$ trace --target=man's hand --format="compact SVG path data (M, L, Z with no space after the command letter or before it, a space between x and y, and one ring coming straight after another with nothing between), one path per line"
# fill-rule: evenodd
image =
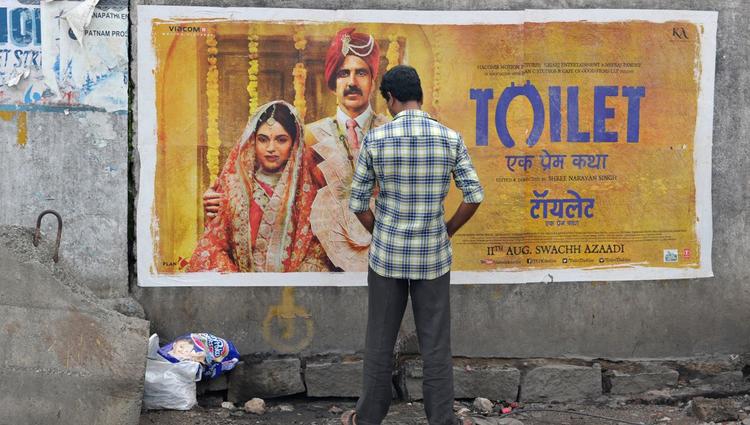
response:
M204 192L203 197L203 203L204 213L207 218L212 219L217 215L223 194L215 191L211 187Z
M359 213L354 213L360 222L371 235L374 229L375 216L371 209L368 209L367 211Z
M449 239L471 218L478 208L480 204L478 203L468 203L462 202L454 214L446 224L446 228Z

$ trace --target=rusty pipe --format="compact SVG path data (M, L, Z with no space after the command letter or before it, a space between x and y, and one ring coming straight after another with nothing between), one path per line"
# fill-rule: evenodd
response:
M61 239L62 230L63 224L61 216L59 213L53 210L44 210L38 217L36 223L36 230L33 239L33 244L36 248L39 244L41 234L40 228L43 217L48 214L53 214L57 218L58 226L57 235L54 253L53 260L56 264L59 260L59 250Z

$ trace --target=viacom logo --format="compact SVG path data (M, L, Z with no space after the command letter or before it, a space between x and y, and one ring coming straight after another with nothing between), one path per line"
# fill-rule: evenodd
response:
M195 33L199 34L203 33L207 33L207 28L198 26L178 25L169 25L168 28L170 32L183 33Z
M195 25L182 24L178 25L169 25L166 27L167 31L162 32L161 35L166 36L195 36L206 37L210 35L208 28Z

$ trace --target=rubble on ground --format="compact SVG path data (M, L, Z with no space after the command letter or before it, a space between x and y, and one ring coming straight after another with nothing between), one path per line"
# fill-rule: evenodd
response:
M266 411L266 405L264 400L259 398L253 398L245 403L244 408L245 412L254 414L259 415L263 415Z

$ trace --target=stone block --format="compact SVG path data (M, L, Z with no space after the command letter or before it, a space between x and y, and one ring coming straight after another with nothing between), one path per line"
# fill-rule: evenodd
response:
M596 364L592 367L565 365L550 365L534 368L527 373L521 385L521 400L525 402L576 401L596 398L602 394L602 386L601 367Z
M131 297L120 297L122 298L103 299L102 304L104 307L129 317L136 317L144 320L146 319L144 310L140 303Z
M0 351L0 383L2 423L107 424L137 424L141 408L145 372L149 325L147 321L126 316L103 307L101 301L88 290L71 279L64 282L57 278L55 271L70 273L65 261L50 266L48 259L38 260L37 251L32 245L29 229L0 227L0 337L3 341ZM46 240L38 250L42 251L50 245Z
M217 391L223 391L228 389L228 381L227 374L224 374L217 377L208 381L207 390L212 392Z
M405 377L412 378L423 378L423 365L421 359L413 359L411 360L407 360L402 363L402 369Z
M209 392L217 392L224 391L228 389L228 374L224 374L212 379L206 378L198 382L197 383L197 394L202 395Z
M362 388L363 368L363 361L359 360L357 361L331 362L319 363L307 363L305 370L305 382L307 389L307 396L314 397L359 397Z
M636 394L659 389L676 386L679 375L678 371L659 365L631 365L633 366L609 370L604 374L606 385L610 388L609 392L614 395Z
M516 401L518 394L518 390L520 382L520 372L517 368L493 366L491 367L466 369L468 368L453 367L455 398L465 398L484 397L493 400Z
M719 422L734 421L738 420L740 407L738 403L731 399L711 399L700 397L692 399L692 410L695 416L702 421L707 422Z
M0 390L3 395L0 399L1 424L44 424L67 425L97 424L128 425L138 424L144 388L132 385L133 378L114 378L109 376L74 373L69 370L33 368L0 367Z
M411 401L419 400L423 400L422 383L422 379L408 378L408 377L403 380L403 388L406 398Z
M276 397L303 393L305 389L301 375L301 363L299 359L281 359L267 360L257 363L240 362L228 375L228 392L227 396L229 401L242 403L255 397L262 398Z
M742 371L733 371L721 372L711 376L707 376L690 380L690 385L703 386L705 385L710 386L732 386L741 384L745 380Z
M501 400L516 401L520 379L520 372L517 368L498 366L468 367L453 366L453 372L455 399L482 397L494 400ZM409 360L404 363L404 384L409 400L421 400L423 396L422 389L422 383L423 373L421 360Z

